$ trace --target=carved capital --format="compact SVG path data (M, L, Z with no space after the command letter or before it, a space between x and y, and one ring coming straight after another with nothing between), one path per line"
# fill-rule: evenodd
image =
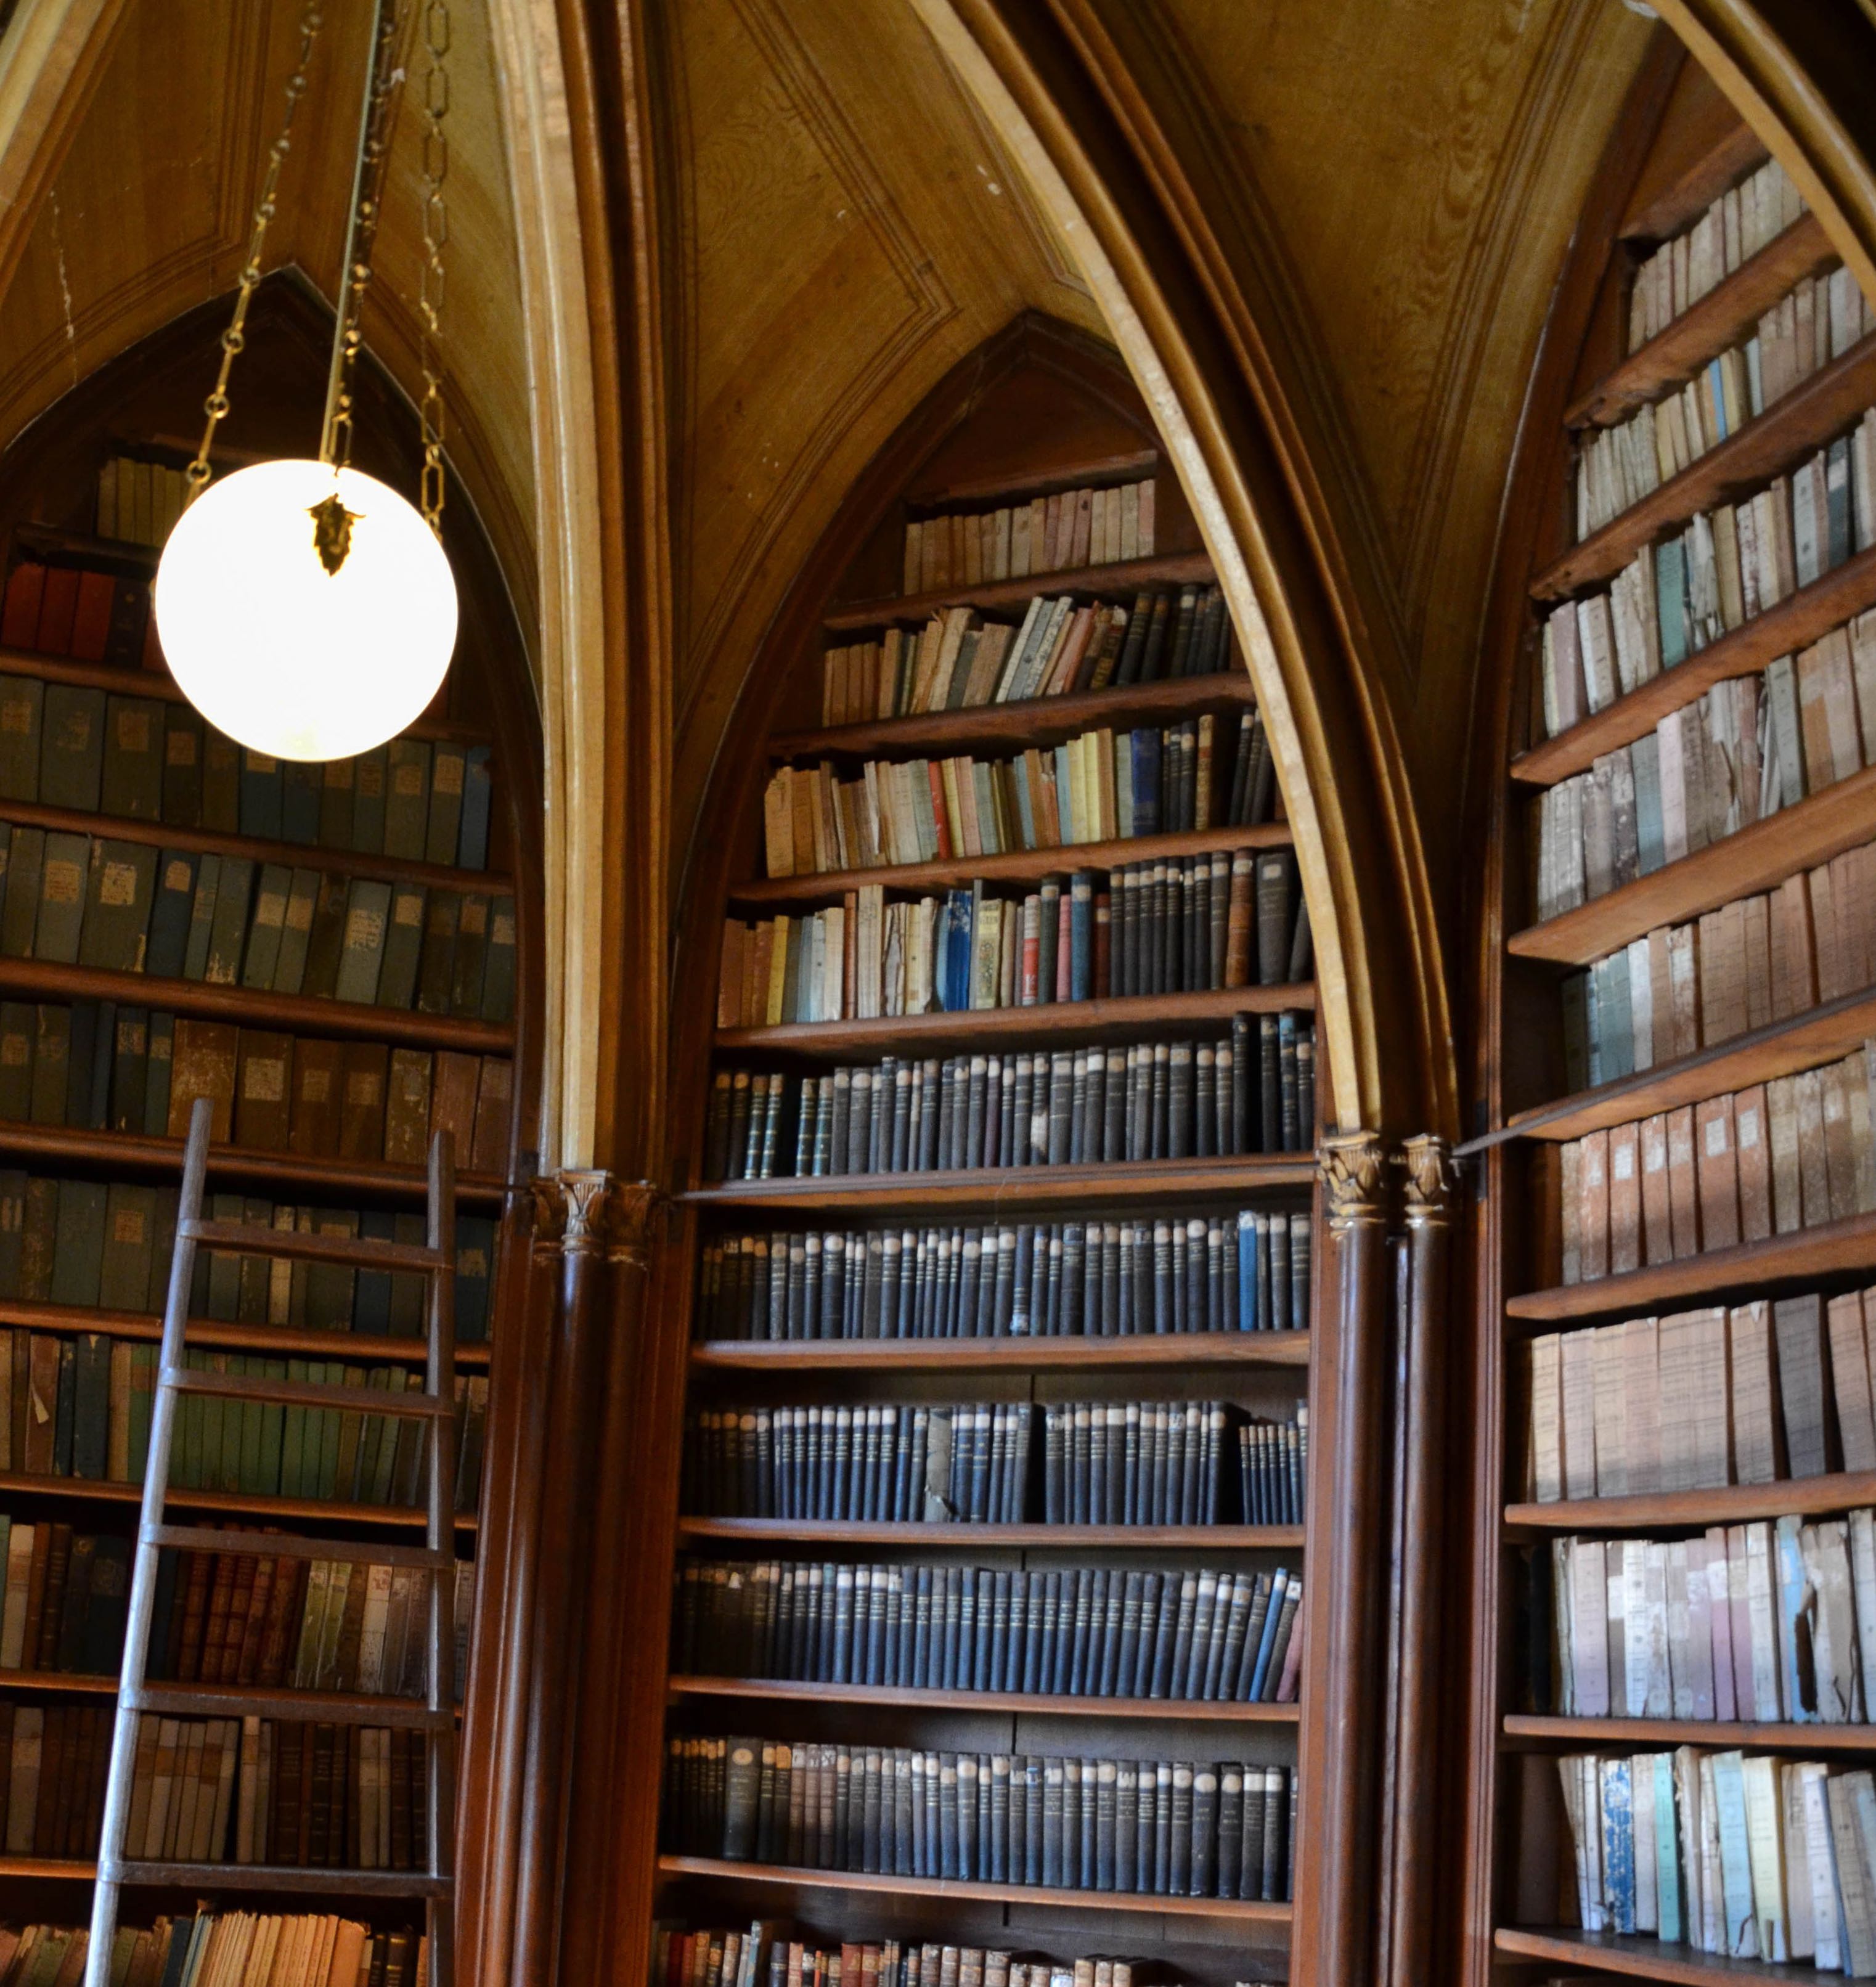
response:
M1327 1205L1327 1218L1331 1228L1342 1228L1383 1220L1386 1171L1383 1145L1378 1133L1362 1131L1325 1135L1321 1143L1319 1159Z
M1405 1179L1404 1212L1409 1227L1442 1226L1449 1222L1457 1169L1447 1142L1436 1135L1419 1135L1405 1140L1399 1159Z
M531 1182L534 1210L534 1246L538 1253L590 1255L645 1267L653 1226L664 1204L664 1195L652 1182L623 1180L601 1170L570 1170Z

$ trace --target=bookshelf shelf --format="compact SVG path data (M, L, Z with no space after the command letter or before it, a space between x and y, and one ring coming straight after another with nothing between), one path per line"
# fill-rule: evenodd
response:
M319 1520L326 1523L363 1527L419 1530L426 1522L421 1507L366 1506L326 1500L186 1489L172 1485L166 1497L168 1506L261 1519ZM143 1495L141 1484L66 1476L40 1476L19 1472L0 1473L0 1496L19 1495L138 1505ZM474 1532L479 1521L474 1513L457 1513L454 1521L457 1532Z
M941 485L907 491L904 501L909 511L936 511L960 507L997 505L1019 498L1029 499L1086 486L1105 486L1152 477L1164 460L1158 447L1142 447L1095 455L1079 454L1072 463L1021 474L1000 473L946 481Z
M1067 1888L867 1874L724 1861L693 1857L663 1856L656 1866L661 1879L697 1878L814 1891L834 1891L1044 1907L1092 1911L1203 1917L1218 1922L1288 1926L1291 1914L1289 1904L1143 1894L1120 1894Z
M1530 592L1539 602L1561 599L1611 578L1659 534L1783 471L1857 417L1876 397L1876 336L1871 336L1792 389L1760 415L1591 535L1569 548L1535 575Z
M954 1048L1017 1049L1041 1041L1054 1044L1166 1038L1202 1024L1228 1021L1239 1013L1271 1013L1314 1007L1313 983L1287 983L1164 994L1118 997L1022 1007L719 1030L714 1041L720 1053L776 1052L825 1061L899 1052L936 1054Z
M916 895L982 880L989 882L1028 882L1082 869L1111 869L1134 863L1244 849L1289 848L1294 840L1287 822L1275 821L1247 826L1230 826L982 855L780 878L757 878L730 884L728 897L733 904L754 907L836 902L845 893L872 884Z
M1547 1324L1618 1313L1641 1313L1746 1286L1760 1287L1801 1280L1810 1285L1830 1277L1876 1269L1876 1214L1859 1216L1574 1285L1554 1287L1507 1299L1507 1315L1520 1323Z
M1567 411L1564 420L1569 428L1607 425L1633 413L1663 389L1690 380L1705 363L1752 335L1759 319L1803 279L1815 275L1840 259L1816 215L1807 212L1651 339L1615 367Z
M1651 248L1694 223L1712 201L1767 159L1766 148L1750 128L1736 117L1723 115L1718 130L1695 133L1698 142L1668 184L1650 193L1642 205L1630 204L1618 228L1618 253L1637 246ZM1673 146L1678 156L1685 152L1682 134L1672 128L1676 120L1668 120L1657 144Z
M0 1877L22 1877L39 1881L93 1881L96 1875L96 1863L88 1860L0 1855Z
M1299 1705L1127 1699L999 1692L933 1689L781 1680L680 1676L670 1678L666 1690L672 1702L726 1699L740 1702L818 1702L864 1706L1007 1712L1030 1716L1111 1717L1139 1720L1292 1725L1299 1722Z
M1788 1515L1807 1516L1838 1512L1876 1503L1876 1473L1841 1473L1759 1485L1743 1485L1642 1495L1509 1504L1503 1516L1507 1529L1524 1533L1625 1531L1654 1526L1675 1527L1741 1523Z
M1298 1549L1304 1543L1302 1526L1151 1526L896 1522L680 1517L677 1523L682 1539L696 1541L979 1547L999 1545L1011 1548L1091 1547L1132 1550L1176 1548L1232 1550ZM1876 1501L1876 1477L1869 1478L1872 1489L1869 1501Z
M1740 1982L1790 1983L1821 1978L1810 1965L1725 1958L1641 1936L1523 1928L1500 1928L1494 1935L1495 1950L1504 1958L1544 1962L1693 1987L1736 1987Z
M459 869L394 856L325 848L317 844L278 842L97 812L87 812L10 800L0 800L0 820L6 823L140 843L156 847L245 858L262 862L339 874L494 896L512 892L513 878L497 872Z
M1011 579L941 589L913 595L882 597L832 608L821 623L829 633L859 631L906 620L923 620L945 607L969 606L994 609L1024 607L1034 595L1129 594L1155 585L1210 584L1215 576L1212 562L1203 552L1182 552L1024 575Z
M1645 1071L1514 1115L1506 1127L1459 1149L1466 1154L1516 1137L1562 1142L1803 1070L1851 1052L1876 1030L1876 990L1864 989Z
M1876 1727L1868 1724L1832 1724L1683 1720L1641 1718L1585 1718L1510 1713L1502 1722L1504 1737L1526 1749L1547 1746L1614 1746L1628 1742L1722 1748L1845 1752L1876 1752Z
M1868 767L1714 844L1567 912L1511 934L1507 949L1517 956L1580 966L1590 964L1662 924L1683 923L1734 899L1770 889L1800 869L1814 867L1870 838L1876 805L1876 767Z
M328 1329L305 1329L191 1319L187 1329L191 1345L330 1357L336 1353L351 1363L423 1364L428 1351L424 1341ZM0 1299L0 1324L22 1326L32 1331L69 1335L94 1333L150 1342L160 1341L163 1321L157 1314L49 1304L23 1299ZM455 1361L459 1368L486 1368L491 1349L484 1343L457 1347Z
M423 1197L426 1176L422 1167L380 1161L314 1159L286 1153L218 1145L211 1149L211 1177L418 1202ZM100 1132L5 1122L0 1124L0 1153L17 1159L102 1166L139 1175L173 1178L179 1176L184 1140L126 1132ZM466 1172L457 1174L457 1199L472 1205L499 1205L504 1188L499 1176Z
M250 1715L295 1722L326 1722L426 1729L443 1729L454 1722L454 1712L433 1712L422 1699L356 1692L326 1692L283 1687L231 1685L221 1688L211 1684L153 1681L140 1687L132 1707L143 1712L177 1715L240 1717Z
M22 1692L115 1696L118 1684L116 1677L43 1670L0 1669L0 1695Z
M361 1870L332 1866L321 1867L127 1860L116 1866L122 1882L149 1887L170 1887L349 1898L415 1899L447 1895L453 1880L414 1871Z
M288 995L240 987L0 956L0 993L36 1001L93 1000L132 1004L158 1011L306 1034L478 1053L511 1054L516 1037L513 1025L458 1018L315 997Z
M845 1371L940 1370L957 1372L1081 1369L1183 1368L1209 1365L1307 1367L1311 1338L1306 1331L1230 1333L1190 1333L1090 1338L1071 1337L933 1340L883 1339L847 1341L707 1340L693 1345L690 1361L694 1368L709 1370Z
M1180 677L1092 691L926 713L775 735L769 744L773 761L847 756L953 755L980 746L998 751L1058 744L1090 728L1132 728L1141 725L1170 724L1208 712L1237 712L1253 708L1256 700L1247 675L1228 671L1209 676Z
M860 1213L938 1207L997 1209L1028 1206L1092 1205L1146 1190L1166 1200L1257 1193L1271 1187L1312 1186L1316 1175L1313 1159L1307 1154L1275 1154L1227 1159L1122 1162L1097 1166L1068 1166L730 1182L693 1189L679 1198L697 1206L759 1211L788 1206L808 1211L841 1208Z
M1876 547L1862 552L1712 643L1565 731L1520 754L1510 761L1510 777L1521 784L1544 788L1590 768L1595 757L1645 736L1660 720L1721 681L1759 671L1778 656L1794 653L1876 602Z

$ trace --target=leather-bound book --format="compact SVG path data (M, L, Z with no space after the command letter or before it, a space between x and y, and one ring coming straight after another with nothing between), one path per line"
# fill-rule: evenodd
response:
M348 1043L343 1051L339 1149L342 1157L377 1160L383 1156L389 1050L383 1044Z
M431 1103L433 1059L430 1051L400 1047L391 1051L383 1155L387 1161L420 1166L427 1161Z
M211 1138L215 1143L228 1143L232 1135L240 1031L233 1024L180 1017L175 1024L172 1058L168 1135L174 1138L187 1138L194 1102L197 1097L208 1097L211 1104Z
M437 1054L431 1101L430 1131L447 1130L451 1133L457 1168L467 1167L474 1145L476 1099L481 1081L481 1058L452 1051L440 1051Z
M287 1034L244 1028L239 1031L237 1086L234 1124L235 1143L255 1150L285 1151L289 1148L293 1089L294 1038Z
M100 801L103 812L120 818L156 821L162 815L166 706L152 698L110 697L107 703L103 736Z
M469 1164L474 1170L498 1174L505 1172L511 1124L513 1064L508 1058L484 1056L482 1061Z

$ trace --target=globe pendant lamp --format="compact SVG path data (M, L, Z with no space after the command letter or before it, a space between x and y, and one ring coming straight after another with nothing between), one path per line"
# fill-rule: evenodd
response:
M206 405L208 429L191 472L191 501L163 548L153 599L162 648L179 688L209 722L242 745L279 759L325 761L353 757L405 730L433 700L447 673L457 633L457 588L439 535L443 498L442 409L434 346L441 294L442 178L447 164L440 127L448 96L441 67L448 36L447 8L434 0L426 8L430 62L424 135L426 260L419 312L425 393L420 412L424 453L421 511L385 483L349 466L353 372L396 83L397 24L387 0L376 2L319 460L275 460L243 468L210 484L208 457L218 423L228 412L227 383L260 266L260 250L319 18L316 0L302 15L300 66L288 87L287 118L263 186L232 326L224 336L221 376Z

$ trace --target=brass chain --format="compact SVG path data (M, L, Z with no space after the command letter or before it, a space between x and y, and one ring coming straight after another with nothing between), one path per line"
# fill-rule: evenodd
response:
M420 363L425 388L419 410L423 454L420 496L421 513L440 539L446 491L444 454L445 421L438 348L444 290L443 251L449 236L444 187L450 163L443 123L449 107L449 84L445 62L451 45L448 0L426 0L425 25L429 62L426 80L423 147L424 258L419 294Z
M305 92L310 60L323 17L319 0L307 0L299 24L301 44L298 62L285 86L286 108L279 133L270 150L268 162L251 221L251 232L232 319L220 341L222 355L216 384L204 403L206 423L197 454L187 468L188 500L192 501L211 479L209 457L218 424L231 410L228 388L233 360L244 347L245 319L252 295L261 276L261 259L268 225L273 216L282 167L288 151L295 114Z
M371 259L383 204L383 190L391 129L391 110L401 78L395 59L403 16L397 8L386 8L380 20L379 39L373 53L371 106L363 147L363 164L350 267L341 275L340 375L329 441L331 460L338 467L349 467L352 447L354 363L363 342L362 319L364 297L371 278Z

